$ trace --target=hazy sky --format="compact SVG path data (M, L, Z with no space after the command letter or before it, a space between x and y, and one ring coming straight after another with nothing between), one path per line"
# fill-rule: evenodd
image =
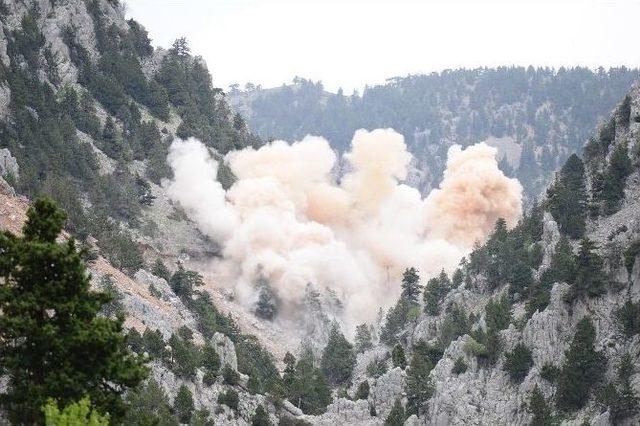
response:
M395 76L443 70L449 68L506 65L582 65L591 66L640 65L640 45L637 20L640 15L640 0L294 0L126 0L127 13L146 26L155 46L169 46L176 37L187 36L193 53L203 56L207 62L216 86L226 88L230 84L250 81L268 87L288 82L296 75L323 81L329 89L344 88L347 92Z

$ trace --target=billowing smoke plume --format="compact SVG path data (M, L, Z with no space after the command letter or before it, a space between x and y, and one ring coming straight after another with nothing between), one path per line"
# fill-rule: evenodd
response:
M405 268L415 266L424 280L443 269L451 271L477 240L483 241L499 216L514 224L521 215L521 187L517 180L507 178L497 167L496 149L481 143L463 150L456 146L451 148L442 184L424 200L416 189L403 184L411 157L401 135L390 129L360 130L355 133L350 152L344 155L351 168L338 183L335 176L336 156L325 139L311 136L290 145L282 141L275 141L256 150L251 148L230 153L226 159L238 181L226 192L216 180L217 165L203 145L195 140L176 140L171 146L169 160L175 176L168 188L169 196L182 206L203 232L221 244L224 256L212 266L220 285L232 286L241 302L251 306L258 299L257 282L268 282L282 304L281 316L292 319L300 308L300 301L310 285L321 292L332 289L344 305L343 320L346 325L373 319L379 306L389 306L400 294L400 279Z

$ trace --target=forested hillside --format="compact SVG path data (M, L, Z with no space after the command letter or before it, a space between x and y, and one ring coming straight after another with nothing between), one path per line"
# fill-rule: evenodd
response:
M291 86L268 90L252 87L228 94L260 136L298 139L310 132L324 136L344 152L356 128L392 127L402 132L415 158L409 179L426 191L441 177L449 146L487 140L503 153L502 169L523 181L532 207L521 217L519 184L501 174L488 146L454 153L470 173L450 184L459 202L432 214L449 220L457 238L467 217L481 221L496 211L483 205L515 200L507 218L492 220L455 269L429 274L408 262L428 260L451 248L424 229L420 194L399 183L409 160L399 135L384 129L355 135L351 153L365 166L359 175L335 178L331 169L342 160L319 138L302 145L262 144L214 85L206 65L181 38L166 49L154 48L143 25L127 18L119 0L0 0L0 424L279 425L608 424L638 424L640 409L640 86L630 87L638 71L621 68L612 70L507 68L454 71L396 79L353 96L326 93L320 84L299 79ZM363 274L344 246L356 242L353 258L370 267L366 242L383 258L383 286L372 287L373 274ZM479 197L480 213L454 209L493 185L504 190ZM354 325L343 320L352 302L369 315ZM247 147L244 168L235 169L229 152ZM207 232L207 227L235 233L234 245ZM186 160L179 169L166 157L183 147ZM302 287L278 286L277 275L292 275ZM331 282L309 282L314 264ZM429 237L436 242L433 250L412 257ZM184 169L199 178L174 187ZM198 216L181 199L204 206ZM402 263L395 280L389 265ZM335 290L358 286L356 294Z
M285 140L298 140L308 134L323 135L339 151L345 150L354 131L360 128L391 127L403 134L416 160L412 181L426 193L437 184L445 165L447 149L454 143L466 146L485 140L498 147L505 158L500 167L509 175L518 177L530 198L539 195L554 171L573 153L578 152L599 122L614 106L627 91L638 76L638 70L623 68L601 69L594 71L584 68L554 69L542 68L502 67L497 69L449 70L444 72L390 79L386 84L366 87L361 94L345 95L341 90L336 94L325 91L321 83L298 78L292 84L267 90L249 84L244 92L234 88L229 93L232 104L247 118L250 128L264 138L281 138Z
M124 21L121 5L117 1L107 2L89 0L82 2L3 2L0 9L2 60L0 64L0 79L3 107L0 111L0 148L8 149L18 167L7 172L7 179L18 192L32 198L42 195L52 196L70 215L67 228L82 240L90 235L99 240L100 248L116 262L117 266L133 270L140 266L140 257L126 232L113 224L121 223L130 228L139 228L142 210L153 202L149 184L169 176L170 171L166 161L169 145L174 137L197 137L221 155L232 149L258 144L258 139L248 133L241 117L232 115L220 90L213 87L210 75L202 59L191 55L186 40L178 40L170 50L154 50L144 28L134 20Z

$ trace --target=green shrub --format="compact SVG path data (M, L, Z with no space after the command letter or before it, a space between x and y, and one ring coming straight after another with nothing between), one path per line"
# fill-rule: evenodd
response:
M466 372L468 368L468 366L464 359L465 358L461 356L456 359L456 360L451 370L452 374L458 375L462 374Z
M229 389L224 392L220 393L218 397L218 403L223 404L235 411L237 411L239 402L239 397L237 392L233 389Z
M239 380L240 378L238 372L233 369L232 367L227 364L225 364L222 371L222 375L224 383L231 386L236 386L239 384Z
M369 384L367 380L364 380L364 381L360 383L356 391L354 398L355 400L366 399L368 398L370 390L370 388Z
M488 354L487 348L482 344L477 341L473 338L469 338L465 344L463 350L464 348L465 353L478 357L486 357Z

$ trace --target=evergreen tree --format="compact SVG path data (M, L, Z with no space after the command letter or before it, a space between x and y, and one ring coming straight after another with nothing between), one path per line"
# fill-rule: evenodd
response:
M504 295L498 300L491 299L485 307L485 322L488 328L497 331L507 329L511 321L511 305L507 296Z
M598 296L606 292L605 286L604 263L602 259L595 251L597 247L594 242L585 237L581 241L576 263L576 272L575 279L567 298L570 301L580 297L593 297Z
M633 303L629 297L623 306L614 312L618 323L618 327L625 337L630 338L639 333L640 333L640 302Z
M356 351L360 353L364 352L369 349L373 347L372 337L370 329L368 324L364 323L356 326L355 345Z
M556 396L558 407L567 410L575 410L581 408L587 403L592 387L601 381L606 369L607 360L604 355L596 351L594 347L596 332L590 318L585 316L578 324L576 332L566 354L566 359L558 378L557 391Z
M198 349L192 341L184 338L178 334L173 334L169 340L169 345L171 348L171 352L173 363L173 371L180 377L190 379L195 377L197 368L200 364L200 354Z
M210 418L210 412L206 409L202 409L198 410L195 410L193 413L188 426L215 426L215 424Z
M368 398L370 391L369 381L365 380L364 381L360 383L356 391L354 398L356 400L364 399L366 400Z
M331 391L323 373L320 369L314 368L312 359L308 356L302 356L296 365L295 372L295 379L293 385L289 387L290 393L286 396L293 404L299 408L306 414L318 415L324 413L328 404L331 402Z
M406 391L408 400L407 409L407 414L415 414L421 417L425 412L427 402L432 395L434 390L432 382L429 376L431 371L441 356L443 352L434 353L433 348L421 342L414 347L414 352L407 372Z
M192 394L190 390L185 385L181 385L174 401L174 409L178 418L181 423L189 423L193 413L194 409L194 403Z
M505 359L504 368L509 374L512 380L518 383L522 382L527 375L533 364L532 354L530 349L523 344L519 342L512 351L505 354Z
M576 258L574 254L571 245L566 237L563 235L556 245L554 255L551 262L550 268L553 274L553 278L554 280L571 284L574 282L576 274Z
M609 396L608 401L605 401L609 407L611 422L615 425L622 423L626 419L635 415L640 411L639 407L640 401L634 390L630 379L634 372L634 363L630 355L627 353L623 355L617 370L617 381L616 386L612 386L612 391Z
M279 309L280 301L277 295L273 290L266 279L260 279L258 285L258 290L259 294L255 309L255 314L260 318L271 321L276 317Z
M164 263L161 258L157 258L154 263L152 269L152 274L160 278L161 278L165 279L168 284L171 278L171 274L170 272Z
M406 361L404 348L399 344L396 344L393 349L392 352L392 361L394 368L399 367L404 370L406 367Z
M221 364L219 356L214 348L211 344L207 343L202 347L201 354L201 366L204 372L203 381L206 385L212 385L218 375L220 368Z
M187 300L191 298L195 288L204 284L203 278L199 273L185 269L182 264L179 264L176 272L171 277L169 283L173 291L180 297Z
M341 385L347 383L351 380L351 376L356 363L356 356L352 346L340 331L337 324L334 323L328 341L321 358L321 368L329 382L335 385Z
M284 357L283 361L285 366L282 377L283 381L284 390L286 395L290 395L295 393L296 379L296 360L294 356L289 352L287 352Z
M262 404L259 404L253 414L251 418L251 422L252 426L272 426L273 424L270 419L269 415Z
M547 190L547 208L558 224L562 232L571 238L579 238L584 234L585 226L587 194L586 191L584 165L582 161L577 155L573 154L567 160L559 172L553 185Z
M451 282L446 274L444 270L442 270L439 276L430 279L426 285L423 298L425 305L424 311L430 315L438 315L440 311L440 304L451 287Z
M101 307L110 300L108 294L91 291L88 273L72 238L62 244L55 241L63 228L65 215L50 199L38 199L28 211L22 238L5 231L0 236L0 279L3 283L0 290L0 364L9 379L6 393L0 395L0 401L12 422L43 423L41 408L51 397L64 406L88 396L99 413L109 413L112 421L120 421L125 411L125 404L121 397L127 388L135 387L147 374L141 360L129 351L122 328L123 319L111 319L98 316Z
M620 202L624 196L624 190L626 183L627 177L632 173L633 169L628 153L627 143L620 143L614 150L610 158L609 164L603 176L602 187L601 192L596 194L597 198L602 202L603 212L606 214L611 214L618 210Z
M420 278L415 268L412 267L405 270L402 281L402 293L401 298L412 303L417 303L418 297L421 291L422 291L422 287L419 283Z
M528 407L533 416L529 426L551 426L553 421L551 412L543 395L539 388L536 384L531 394Z
M172 412L172 408L170 404L167 396L158 383L153 379L149 379L147 383L138 387L127 394L127 403L130 404L123 422L127 426L145 426L149 425L166 426L178 426L178 421Z
M190 56L190 50L187 39L185 37L181 37L176 39L173 44L171 50L170 48L170 53L178 57L183 58Z
M403 426L405 421L405 411L400 399L396 399L392 408L389 414L385 420L385 426Z

